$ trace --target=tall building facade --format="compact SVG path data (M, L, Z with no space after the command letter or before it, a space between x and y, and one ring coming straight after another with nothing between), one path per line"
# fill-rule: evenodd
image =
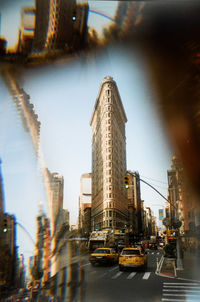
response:
M168 177L168 196L170 203L170 217L172 225L176 226L177 221L182 223L180 227L179 225L180 234L183 235L185 234L189 236L193 236L199 232L200 228L200 206L197 198L191 188L187 182L181 162L179 158L175 154L172 158L172 162L171 169L167 171Z
M141 198L140 181L140 177L138 172L127 171L128 183L129 183L127 191L128 195L128 200L129 220L129 228L130 232L132 232L134 236L138 236L143 230L142 229L142 202Z
M9 288L13 288L17 286L17 273L18 269L17 260L17 244L16 239L17 241L16 232L16 219L14 215L10 215L5 212L5 204L4 193L3 178L1 170L1 158L0 161L0 260L0 285L5 284L5 290L9 291ZM2 288L0 286L0 297L1 293Z
M0 283L5 285L6 290L8 290L12 287L13 288L16 286L17 282L17 274L18 269L17 260L16 227L16 220L15 216L7 214L8 213L0 213L0 228L1 226L0 233L0 260L1 258L0 265ZM0 289L0 297L1 295L1 287Z
M39 148L40 132L40 123L38 119L38 115L35 113L34 106L30 101L30 97L24 90L24 89L19 86L15 78L12 74L12 73L7 71L3 74L4 80L16 106L22 121L25 131L29 132L33 143L36 154L38 155Z
M85 222L87 222L85 218L85 213L87 213L87 217L89 211L85 209L90 208L91 208L92 194L91 192L92 188L92 173L82 174L80 181L80 187L79 206L79 229L84 233L88 231L88 227L86 227Z
M74 29L73 36L73 47L76 49L84 48L87 42L88 31L88 27L87 25L88 21L88 17L89 9L88 3L77 3L75 14L75 16L73 16L74 22L74 26L73 31Z
M58 221L58 218L60 210L63 209L63 200L64 184L64 180L63 176L56 172L52 173L51 173L47 168L45 172L46 174L48 179L50 192L50 202L49 207L50 213L51 227L52 237L56 229L56 225Z
M50 228L49 217L48 219L40 206L38 215L36 218L37 231L36 235L35 254L32 260L32 267L30 268L31 272L32 280L34 282L39 282L41 286L44 286L49 279L50 278L51 260L50 262L51 256L51 239Z
M44 49L46 41L48 28L49 20L49 12L50 0L35 0L35 27L33 45L33 50L38 51L40 51Z
M49 49L62 49L70 47L72 45L73 35L73 13L75 9L76 11L76 1L74 0L50 0L49 15L49 22L47 35L46 46Z
M106 76L101 85L92 116L90 124L92 128L92 202L91 221L93 230L110 229L124 229L128 219L128 205L127 192L123 185L126 172L126 148L125 125L127 118L122 103L117 86L112 77Z
M180 161L175 154L172 158L172 162L171 169L167 171L168 179L168 198L170 202L170 211L171 225L172 225L182 217L183 213L182 214L183 206L182 194L183 192L183 169L181 165Z

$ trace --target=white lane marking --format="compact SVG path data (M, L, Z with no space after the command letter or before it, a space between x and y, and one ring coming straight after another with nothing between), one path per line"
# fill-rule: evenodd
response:
M115 267L109 270L110 271L112 271L118 269L118 266Z
M193 292L196 293L200 293L200 288L199 290L195 290L181 289L163 289L163 292L180 292L193 293Z
M151 273L150 272L146 272L143 277L142 279L147 280L150 276Z
M119 272L115 274L112 278L113 279L115 279L119 277L123 272Z
M102 278L108 274L106 273L103 274L97 277Z
M133 272L129 274L127 278L128 279L132 279L136 274L136 272Z
M90 263L85 263L87 264L83 264L82 267L90 265Z
M170 299L166 298L162 298L162 301L165 302L165 301L168 302L182 302L185 300L181 299L174 299L168 298ZM190 299L188 300L187 298L187 302L195 302L195 300L194 299Z
M192 282L188 283L186 283L180 282L182 283L174 282L175 283L171 282L163 282L163 284L170 285L199 285L199 283L190 283Z

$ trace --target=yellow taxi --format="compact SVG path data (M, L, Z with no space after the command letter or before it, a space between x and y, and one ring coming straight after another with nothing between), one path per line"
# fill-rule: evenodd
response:
M119 270L121 271L125 269L126 268L140 268L145 269L147 265L147 257L144 251L140 248L134 248L130 247L132 248L124 248L121 253L119 257Z
M94 250L95 251L90 254L89 260L92 265L99 264L112 264L117 263L119 257L115 250L113 248L109 248L105 247L103 248L98 248Z

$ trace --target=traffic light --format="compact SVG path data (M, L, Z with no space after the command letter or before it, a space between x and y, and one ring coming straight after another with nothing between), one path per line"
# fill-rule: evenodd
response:
M124 179L125 188L128 189L129 187L129 177L127 176L125 176Z
M72 19L74 23L76 20L76 8L74 8L72 12Z
M8 231L8 227L7 218L4 218L3 221L3 232L6 233Z

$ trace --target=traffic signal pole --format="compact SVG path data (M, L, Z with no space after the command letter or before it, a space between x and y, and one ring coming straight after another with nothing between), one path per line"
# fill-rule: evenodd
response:
M138 176L138 180L144 183L150 187L156 192L171 205L174 209L178 210L178 209L174 204L173 205L169 199L168 199L162 194L153 186L144 180L139 177ZM132 186L134 185L130 185L129 182L129 176L125 176L124 179L124 184L126 189L127 189ZM131 173L131 177L132 176L136 178L136 176L135 175Z
M176 246L177 254L177 262L176 269L178 270L182 270L183 268L181 256L181 250L180 243L179 230L178 233ZM150 184L142 179L140 177L139 180L144 183L150 187L155 191L170 204L173 208L177 210L179 208L175 206L175 205L171 203L171 201L166 198L155 188ZM169 244L168 233L169 229L167 225L166 227L167 237L167 244ZM135 178L135 175L134 176Z

